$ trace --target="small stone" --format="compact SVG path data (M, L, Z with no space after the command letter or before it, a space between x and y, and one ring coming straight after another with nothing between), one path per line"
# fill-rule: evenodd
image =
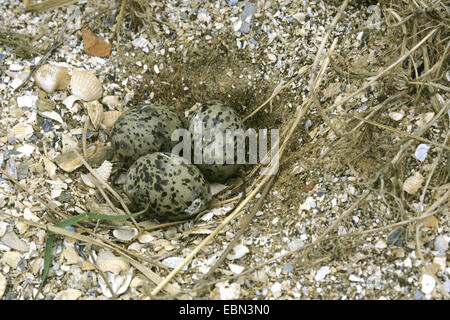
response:
M428 151L430 148L431 147L425 144L419 144L419 145L416 150L414 155L416 159L422 162L426 159Z
M281 293L282 287L282 286L279 282L275 282L271 287L270 289L274 298L279 298L281 296L282 292Z
M54 298L54 300L77 300L81 295L81 291L76 289L68 288L70 289L68 289L58 292Z
M227 259L230 260L236 260L241 258L249 252L249 249L245 246L241 244L238 244L234 247L233 248L231 253L227 255Z
M1 239L1 241L6 245L12 249L17 250L24 252L27 252L29 249L28 245L23 240L19 239L17 235L12 231L6 233Z
M2 261L8 265L12 268L16 268L21 260L22 259L21 254L20 252L16 251L8 251L3 254Z
M434 289L436 285L436 282L433 276L427 274L423 274L421 281L421 289L424 294L431 294L431 293Z
M435 250L439 252L439 254L445 254L449 247L449 242L442 236L437 236L435 239L434 244Z
M329 267L327 266L323 266L325 267L321 267L316 273L314 277L315 280L318 281L322 281L327 275L331 273L331 271Z
M185 259L181 257L168 257L162 261L162 265L163 264L172 269L174 269ZM186 265L181 269L184 271L185 271L188 269L188 265Z
M216 285L219 289L220 300L234 300L239 299L240 295L240 285L237 283L227 284L229 283L219 283Z

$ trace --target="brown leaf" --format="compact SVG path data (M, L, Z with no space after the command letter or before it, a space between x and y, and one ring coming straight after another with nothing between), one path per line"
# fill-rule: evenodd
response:
M94 34L91 30L87 29L82 29L82 36L85 54L86 53L93 56L102 57L108 57L111 52L111 44L105 41L99 37Z

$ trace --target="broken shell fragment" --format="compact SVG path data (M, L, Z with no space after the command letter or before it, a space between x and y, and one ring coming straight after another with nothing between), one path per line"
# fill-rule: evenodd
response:
M72 94L81 99L85 101L89 101L98 100L102 95L102 85L100 81L93 72L86 70L73 70L72 75L71 82L71 86Z
M112 148L107 146L102 146L98 144L92 144L87 147L87 162L94 166L102 163L106 160L111 160L113 155ZM74 149L58 156L54 160L58 166L62 169L67 172L71 172L83 165L83 163L76 153ZM82 153L79 149L78 152L81 156Z
M70 81L70 77L68 69L64 67L54 65L46 64L39 68L33 76L34 79L39 87L48 93L51 93L57 90L61 90L65 88Z
M107 182L111 174L113 165L108 161L106 159L100 167L93 170L98 178L103 182ZM95 180L91 173L87 174L81 174L81 178L86 185L92 188L95 188L96 186Z
M129 241L135 238L138 234L138 229L125 226L114 230L113 232L114 238L115 236L118 240L125 241Z
M8 134L8 138L14 138L12 139L22 140L27 139L31 137L34 131L31 125L23 123L19 123L13 127L9 132Z
M90 119L95 129L98 129L99 125L102 123L104 115L103 107L102 104L97 101L91 101L86 104L87 111Z
M419 172L415 172L414 175L411 176L406 179L403 185L403 190L410 194L414 194L418 191L422 184L424 180L424 178Z
M103 122L102 122L108 130L112 128L117 119L119 118L122 113L123 112L117 111L105 111L103 115Z

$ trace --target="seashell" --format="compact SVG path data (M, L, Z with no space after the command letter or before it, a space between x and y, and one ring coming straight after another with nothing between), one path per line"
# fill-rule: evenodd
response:
M27 139L31 137L34 131L31 125L23 123L19 123L13 127L9 132L7 136L9 138L17 139L18 140L22 140Z
M127 271L131 268L130 267L129 263L122 258L120 257L115 256L111 251L105 250L103 250L98 253L97 262L97 264L99 268L102 272L110 272L116 275L117 275L123 271Z
M114 230L113 233L114 237L122 241L129 241L133 239L138 235L138 231L136 228L132 228L128 227L125 226Z
M100 81L93 72L86 70L73 70L72 75L71 82L71 86L72 94L85 101L89 101L98 100L102 95L102 85Z
M79 145L78 142L71 138L73 137L67 134L63 133L61 134L62 148L62 153L66 153L72 150L77 149L78 149Z
M106 96L102 99L102 103L106 104L109 108L116 108L120 107L122 103L120 100L119 96Z
M5 293L7 281L3 274L1 272L0 274L0 297L1 299L4 293Z
M112 147L106 146L102 146L98 144L92 144L87 147L87 152L88 156L87 158L87 162L94 166L102 163L106 160L111 160L113 155ZM83 165L82 161L80 159L77 155L74 150L71 150L58 156L54 160L58 166L62 169L67 172L71 172ZM82 152L78 149L78 153L82 156Z
M99 125L102 123L104 115L103 107L102 104L97 101L87 102L86 106L89 117L95 129L98 129Z
M70 80L69 70L67 68L55 65L45 64L38 69L33 76L34 79L39 87L48 93L51 93L57 90L61 90L65 88L69 84Z
M86 53L93 56L102 57L108 57L111 53L111 44L107 42L101 38L95 35L91 30L87 29L82 29L82 36L85 54Z
M404 114L400 112L390 112L389 115L390 118L395 121L400 121L404 116Z
M418 191L422 184L424 180L424 178L419 172L415 172L414 175L411 176L406 179L403 185L403 190L410 194L414 194Z
M113 165L112 164L112 163L107 160L105 160L102 165L98 168L94 169L94 171L98 177L99 178L104 182L106 183L108 180L111 174ZM81 177L84 183L88 186L95 189L96 185L94 179L94 178L91 173L87 174L81 174Z
M106 275L107 276L107 280L109 283L109 287L104 281L103 277L98 277L98 282L102 291L103 295L109 298L113 298L113 295L118 296L126 292L131 283L134 269L130 268L128 271L124 271L116 275L108 272ZM110 288L112 289L113 293L111 293Z
M116 121L120 116L123 113L119 111L105 111L103 115L103 124L107 129L111 129Z
M68 288L68 289L58 292L55 296L53 300L77 300L82 294L82 292L81 291L76 289Z

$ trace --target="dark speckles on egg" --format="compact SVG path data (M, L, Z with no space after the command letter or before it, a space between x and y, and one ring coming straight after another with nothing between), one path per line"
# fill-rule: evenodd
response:
M149 214L157 218L164 220L179 220L193 217L207 206L211 200L211 196L207 182L205 180L201 171L193 165L185 163L184 159L174 154L156 152L140 157L129 169L125 186L125 191L130 199L141 209L143 209L150 204ZM151 175L156 179L148 179Z
M206 178L212 181L216 181L223 182L236 173L240 165L236 163L236 159L226 157L226 150L236 149L235 143L226 143L225 135L227 130L235 131L240 130L244 131L244 127L241 119L230 107L226 106L219 102L210 102L202 105L196 113L194 113L189 122L189 129L195 142L202 138L201 146L194 143L194 148L198 147L199 150L194 149L193 155L198 151L203 155L202 164L196 164L204 174ZM219 155L215 155L216 136L222 136L224 141L223 146L224 156L222 165L219 161L223 158ZM196 136L194 128L201 127L203 136L201 137ZM208 164L206 159L214 160L217 163ZM208 130L213 130L209 140L207 137ZM233 154L237 154L236 150Z
M179 115L168 106L152 104L138 106L123 113L114 124L111 134L112 145L117 156L120 160L127 163L131 163L140 157L146 154L159 151L170 152L173 147L178 142L171 142L171 136L172 132L177 129L183 128L183 122Z

